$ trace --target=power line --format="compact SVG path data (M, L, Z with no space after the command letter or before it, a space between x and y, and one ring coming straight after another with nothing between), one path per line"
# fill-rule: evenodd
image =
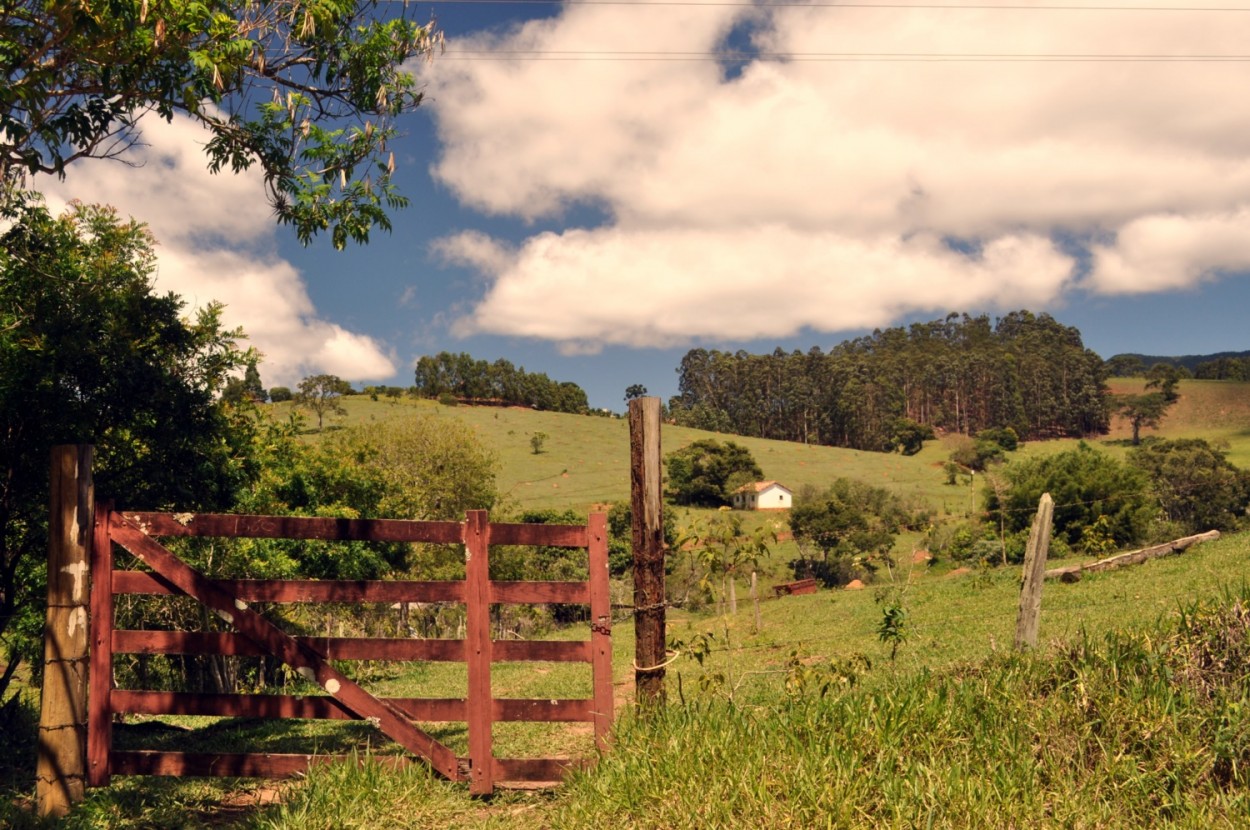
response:
M610 0L426 0L432 5L499 5L621 6L729 7L770 8L822 8L868 10L876 9L901 10L1051 11L1078 12L1100 11L1109 12L1214 13L1250 12L1250 7L1195 7L1173 6L1162 7L1122 5L1060 5L987 4L921 3L863 3L779 1L755 3L743 0ZM410 0L389 0L393 2L410 2Z
M464 50L449 49L440 55L440 59L495 61L518 60L545 61L713 61L731 63L747 63L763 60L795 62L861 62L866 63L907 62L1037 63L1250 63L1250 54L1202 55L1130 54L996 53L904 53L770 52L712 51L706 52L652 51Z

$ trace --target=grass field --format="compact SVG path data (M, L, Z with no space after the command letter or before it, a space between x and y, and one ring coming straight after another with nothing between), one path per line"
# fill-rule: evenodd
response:
M417 767L397 772L369 763L325 769L290 783L122 779L90 796L63 827L416 828L701 827L1250 826L1250 683L1250 614L1234 601L1250 586L1250 534L1236 534L1166 559L1044 588L1041 646L1033 657L1010 657L1019 590L1017 569L952 570L951 563L913 564L908 556L876 586L761 601L759 630L744 592L736 616L671 610L668 631L680 652L668 673L670 712L649 726L624 717L614 750L599 767L554 793L505 793L485 802ZM467 421L499 458L499 485L508 509L569 508L580 510L628 497L628 434L625 420L504 409L449 407L419 401L374 402L362 397L347 400L346 424L425 413ZM950 448L937 440L911 458L718 435L748 446L768 477L796 488L847 475L928 502L940 517L961 517L978 509L976 488L945 485L941 466ZM394 753L362 724L173 721L174 730L142 735L146 743L239 750L238 739L274 751ZM1203 437L1227 445L1236 464L1250 465L1250 384L1185 381L1180 401L1154 435ZM463 668L450 663L368 667L360 679L384 695L449 696L464 688ZM496 696L573 697L590 692L584 667L511 664L492 673ZM586 728L515 724L497 728L498 754L591 753ZM1211 623L1196 634L1207 649L1237 654L1217 684L1190 688L1177 629L1182 610ZM6 726L0 785L5 793L22 793L34 759L28 707ZM614 681L622 711L631 710L633 632L626 616L614 626ZM906 614L897 655L880 639L882 600L896 601ZM21 797L0 807L0 825L34 826ZM709 434L665 426L665 453ZM455 724L431 728L453 748L463 749L463 727ZM1119 423L1099 445L1123 453L1127 430ZM1057 451L1073 441L1026 445L1026 454ZM768 571L774 576L793 550L782 546ZM543 453L532 453L530 436L546 433ZM1116 381L1114 391L1136 391L1141 381ZM551 636L582 638L586 632L572 629Z
M465 421L499 457L498 485L508 507L516 509L571 508L589 511L594 505L629 499L629 440L626 420L540 412L523 408L447 407L434 402L406 399L373 402L363 395L344 399L348 415L333 420L332 426L403 417L418 412ZM857 479L925 500L942 515L966 514L975 500L966 488L948 487L941 468L950 451L950 440L930 441L918 455L910 457L718 434L668 425L662 427L662 450L665 454L701 438L732 440L749 448L768 479L779 480L795 491L807 484L823 487L839 476ZM1233 463L1250 468L1250 383L1186 380L1179 384L1180 399L1157 430L1145 430L1143 436L1201 437L1227 447ZM1111 433L1090 440L1112 452L1123 452L1131 431L1123 419L1113 418ZM1075 440L1026 443L1024 453L1054 452L1071 446ZM1140 392L1145 381L1115 377L1109 383L1113 394ZM536 433L545 433L544 452L534 454L529 439ZM286 417L290 404L273 405L275 416Z

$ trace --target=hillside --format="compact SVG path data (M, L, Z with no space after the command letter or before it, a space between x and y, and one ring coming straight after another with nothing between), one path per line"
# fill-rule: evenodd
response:
M348 414L338 425L394 418L418 412L465 421L499 457L498 487L508 506L517 509L568 508L588 511L593 505L629 499L628 426L624 419L572 415L517 408L446 406L425 400L373 401L362 395L346 399ZM703 437L734 441L749 448L763 469L765 478L778 480L795 490L807 484L823 486L839 476L854 478L909 496L926 499L939 514L958 514L972 508L972 495L964 488L945 486L941 467L955 438L928 442L922 452L912 457L738 436L667 425L662 428L662 449L665 454ZM1233 463L1250 468L1250 383L1185 380L1179 386L1180 399L1157 430L1147 431L1145 435L1201 437L1228 446ZM1113 417L1111 433L1091 440L1117 451L1132 433L1123 419ZM1114 394L1141 392L1142 379L1112 378L1109 383ZM1026 444L1028 454L1058 450L1073 445L1072 440ZM543 452L532 453L530 437L544 432ZM284 416L290 405L282 403L271 408L275 415Z
M395 772L375 763L330 767L289 783L123 777L93 792L66 826L162 826L260 828L346 827L579 828L583 827L1010 826L1246 826L1250 819L1250 736L1240 709L1250 693L1243 670L1250 641L1250 597L1235 588L1250 581L1250 536L1243 532L1137 568L1092 575L1074 585L1046 584L1039 651L1019 658L1010 649L1019 593L1018 569L978 568L970 572L901 557L889 580L866 591L831 591L762 601L758 623L744 593L736 616L716 616L686 607L671 610L669 634L680 653L669 670L669 709L653 723L628 717L633 675L633 632L627 610L615 624L612 651L620 731L602 763L552 794L504 793L486 802L416 766ZM424 415L464 421L499 455L499 484L514 508L589 506L628 497L628 431L626 421L519 409L448 407L425 401L376 402L351 397L339 425ZM713 434L748 446L768 476L798 487L848 476L928 500L941 512L955 516L977 509L978 488L946 486L941 468L954 437L932 442L914 458ZM204 723L175 718L165 739L172 747L261 745L272 751L393 753L395 748L348 723ZM1180 385L1181 400L1156 434L1225 440L1242 464L1250 463L1250 384L1187 381ZM361 675L379 694L457 697L465 685L462 665L418 662L409 666L363 666ZM568 665L503 663L491 676L498 697L566 698L585 695L587 680ZM591 753L589 734L577 727L502 722L494 728L501 754ZM24 793L35 748L32 708L13 742L15 765L0 764L0 792ZM882 640L883 607L892 601L905 610L904 638L896 655ZM17 795L0 809L0 826L36 827ZM710 433L666 426L662 446L666 453ZM459 724L437 724L431 732L460 751L466 736ZM1124 453L1127 433L1120 425L1100 445ZM1029 443L1029 455L1072 446L1073 441ZM1135 392L1141 381L1115 381L1115 392ZM543 452L534 454L529 439L544 432ZM546 635L579 638L580 630Z

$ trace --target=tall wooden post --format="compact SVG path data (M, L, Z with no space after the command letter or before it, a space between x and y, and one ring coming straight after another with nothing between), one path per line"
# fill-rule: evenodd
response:
M629 420L631 455L631 493L635 623L635 682L637 703L641 707L663 704L665 700L664 679L665 675L666 619L664 571L664 546L661 489L660 399L653 397L641 397L629 401Z
M91 470L94 447L87 445L61 445L52 449L49 542L47 574L48 592L45 631L45 651L36 777L37 812L42 816L63 816L84 794L86 775L89 561L93 527L94 497Z
M1015 648L1019 650L1035 647L1037 643L1045 568L1052 529L1053 501L1049 493L1044 493L1039 502L1038 510L1032 525L1025 554L1023 583L1021 592L1015 640Z
M467 512L464 533L466 564L466 627L465 646L468 686L467 725L470 762L470 793L477 795L490 795L494 788L493 730L493 695L491 682L492 642L490 634L490 592L489 561L490 529L487 511L478 510Z

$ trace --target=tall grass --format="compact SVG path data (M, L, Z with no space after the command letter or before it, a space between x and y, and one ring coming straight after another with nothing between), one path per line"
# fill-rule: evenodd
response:
M1244 594L1223 604L1192 606L1179 623L1142 632L1083 637L1047 654L994 656L982 662L939 672L921 671L880 686L818 696L798 694L747 707L723 700L705 700L667 709L651 721L623 723L611 754L593 771L577 777L546 819L551 827L1039 827L1245 826L1250 819L1250 726L1242 715L1249 693L1250 619Z

